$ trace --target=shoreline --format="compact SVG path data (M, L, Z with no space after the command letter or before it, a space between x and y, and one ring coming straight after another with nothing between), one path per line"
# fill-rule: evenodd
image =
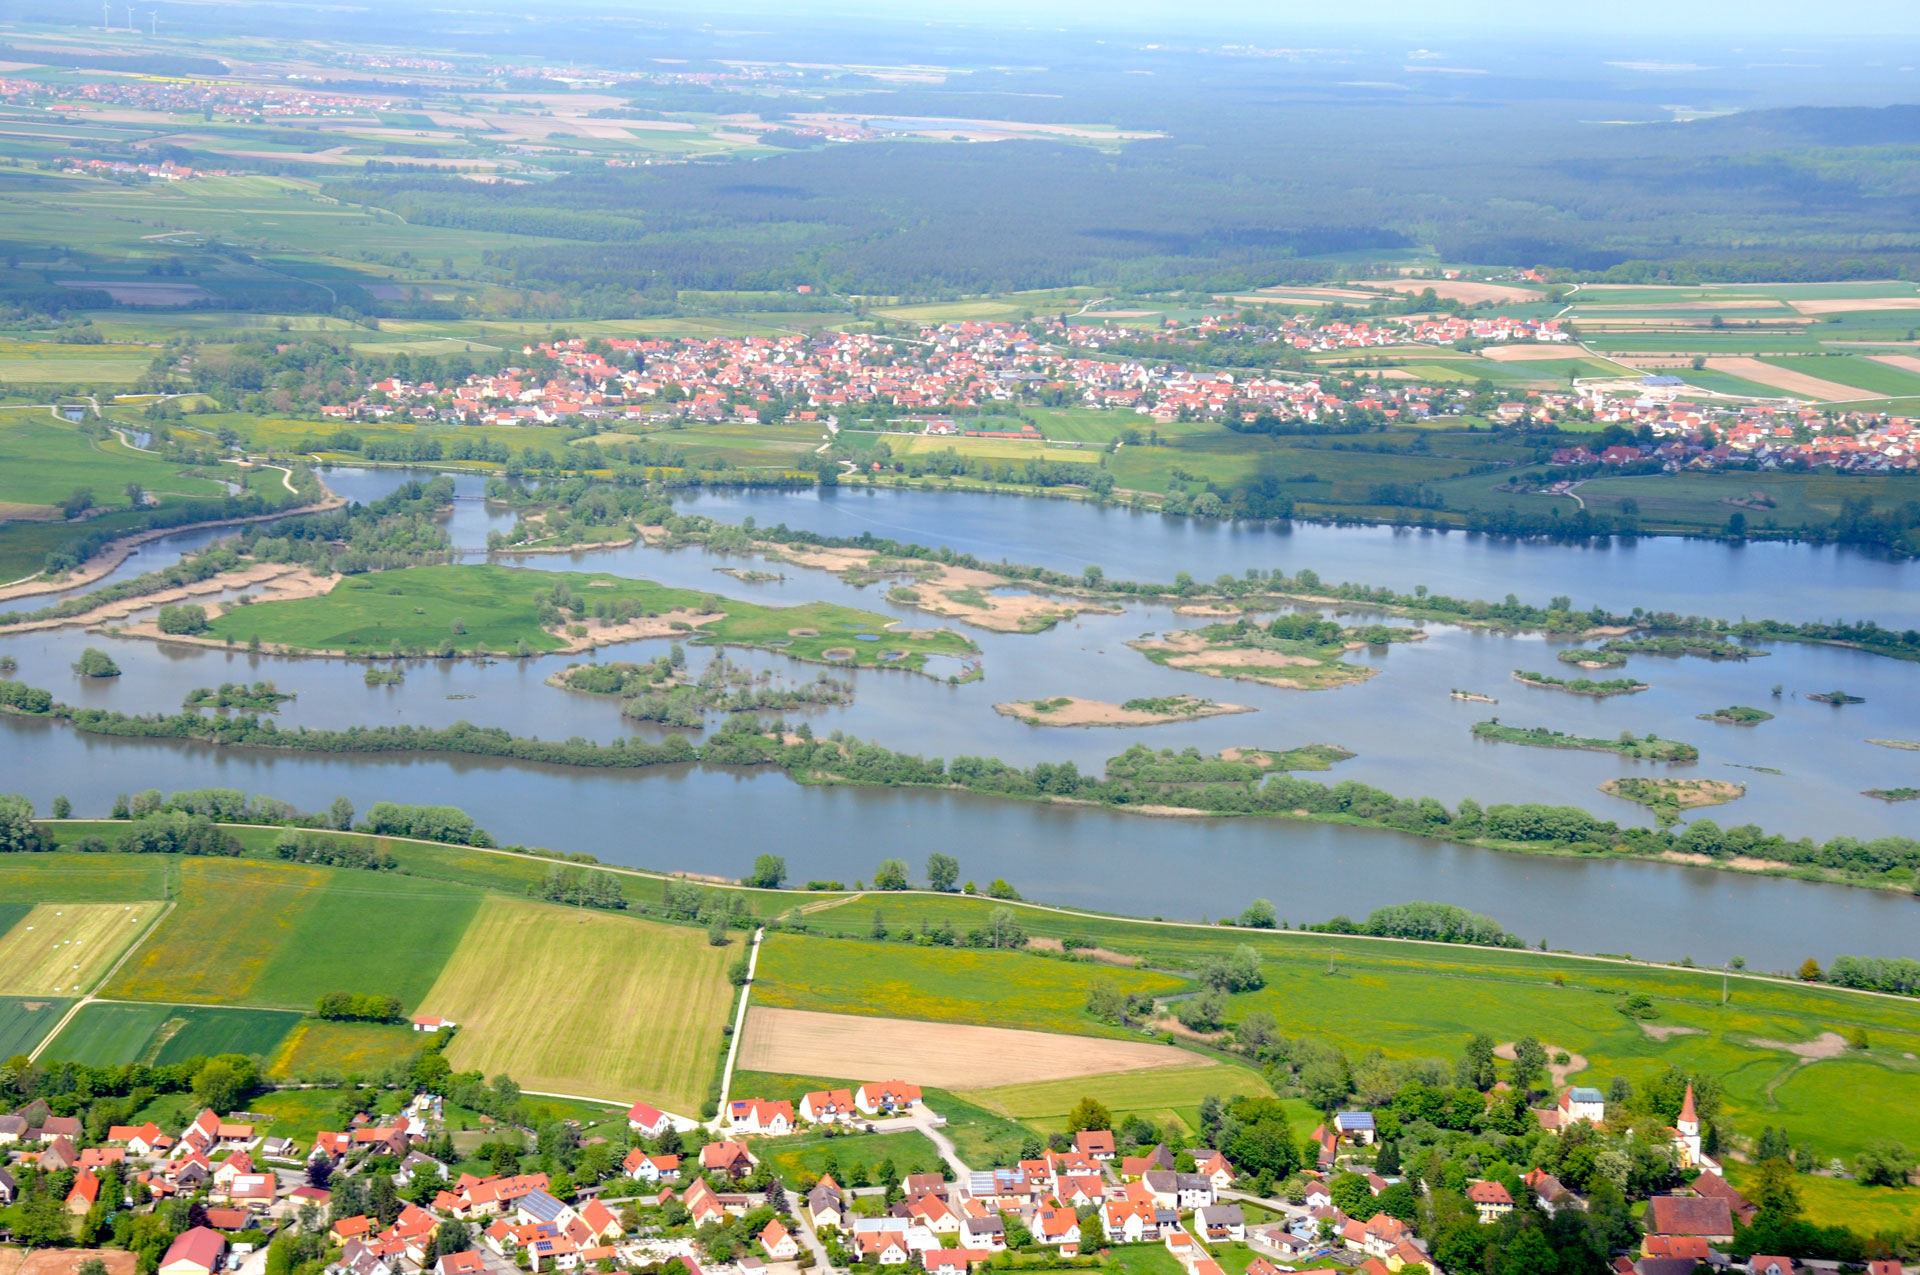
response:
M1005 702L992 705L996 713L1033 726L1069 729L1140 728L1258 711L1250 706L1221 703L1189 696L1171 697L1183 701L1183 709L1165 712L1127 708L1123 705L1065 695L1054 700ZM1041 703L1055 704L1052 710L1041 710L1036 706Z
M57 581L41 579L38 575L0 588L0 602L83 588L100 580L124 563L139 546L183 532L226 526L240 526L258 522L330 511L344 506L348 501L321 484L327 496L318 503L267 513L184 524L178 526L132 533L114 540L63 579Z

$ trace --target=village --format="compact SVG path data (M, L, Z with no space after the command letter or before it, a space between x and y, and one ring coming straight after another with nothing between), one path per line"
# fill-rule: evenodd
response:
M1419 1219L1440 1214L1435 1185L1401 1170L1381 1131L1404 1128L1395 1110L1335 1110L1299 1148L1300 1167L1282 1182L1241 1171L1219 1149L1138 1142L1132 1120L1118 1133L1091 1099L1078 1108L1093 1124L1031 1144L1013 1164L965 1164L918 1084L895 1080L805 1093L799 1100L735 1099L706 1124L635 1102L621 1131L586 1142L603 1174L551 1172L492 1141L491 1172L459 1168L444 1097L366 1092L369 1106L400 1104L301 1140L269 1135L247 1115L204 1110L178 1132L53 1114L77 1102L36 1100L0 1119L0 1218L24 1232L23 1200L92 1247L69 1248L41 1233L39 1275L82 1272L97 1258L112 1275L133 1275L130 1247L148 1252L140 1275L280 1275L295 1268L333 1275L501 1275L516 1271L665 1270L672 1275L796 1275L801 1271L897 1266L928 1275L966 1275L981 1267L1163 1269L1185 1275L1268 1275L1318 1268L1372 1275L1447 1275ZM1536 1108L1503 1080L1484 1094L1489 1122L1518 1113L1544 1149L1570 1138L1587 1150L1637 1140L1661 1156L1671 1185L1646 1199L1641 1233L1611 1261L1617 1275L1692 1275L1697 1270L1797 1275L1793 1258L1757 1254L1738 1262L1726 1252L1760 1210L1727 1182L1707 1143L1691 1083L1673 1125L1631 1131L1598 1088L1560 1085ZM1591 1204L1539 1164L1457 1181L1470 1228L1582 1216ZM843 1186L833 1170L780 1177L771 1166L786 1139L830 1137L851 1163L863 1138L905 1130L925 1135L940 1156L938 1166L854 1168ZM1159 1249L1173 1264L1138 1266L1123 1257ZM1897 1260L1871 1261L1867 1275L1902 1275Z
M1138 419L1144 428L1187 420L1238 423L1264 415L1300 428L1350 431L1484 414L1491 425L1513 429L1626 429L1637 439L1598 449L1560 448L1553 464L1599 468L1646 464L1649 472L1830 467L1855 472L1901 472L1920 467L1912 419L1870 412L1837 412L1782 400L1751 402L1697 399L1677 377L1651 375L1561 389L1518 390L1489 402L1484 386L1371 379L1364 368L1314 372L1196 371L1179 364L1097 353L1120 330L1048 319L1024 325L972 321L923 326L914 337L830 332L807 336L655 339L575 338L525 346L520 363L444 385L394 374L370 383L359 398L320 407L327 419L489 425L692 422L794 423L843 428L862 411L887 428L934 435L1046 439L1041 429L992 419L1040 397ZM1285 325L1293 348L1316 353L1462 341L1566 343L1555 321L1454 316Z

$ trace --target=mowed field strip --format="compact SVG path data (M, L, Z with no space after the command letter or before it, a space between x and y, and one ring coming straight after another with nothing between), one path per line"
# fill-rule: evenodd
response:
M1854 387L1779 367L1754 357L1724 356L1706 358L1706 367L1724 372L1795 395L1821 401L1841 401L1871 397L1866 392Z
M924 1085L950 1089L976 1089L1110 1073L1193 1066L1195 1055L1171 1046L1002 1028L756 1007L749 1010L738 1062L742 1069L799 1075L865 1077L907 1076Z
M725 967L741 953L738 944L712 947L702 931L500 896L489 896L421 1005L422 1012L451 1019L462 1025L447 1054L455 1069L508 1072L526 1089L626 1101L644 1098L678 1114L696 1113L718 1068L717 1048L733 1002Z
M164 905L156 901L121 904L38 903L0 937L0 994L79 996L96 982Z

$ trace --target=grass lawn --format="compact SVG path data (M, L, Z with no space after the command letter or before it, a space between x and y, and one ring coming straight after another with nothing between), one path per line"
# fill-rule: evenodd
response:
M1111 981L1129 991L1156 993L1178 990L1183 981L1169 975L1044 959L1012 952L938 948L776 934L763 941L755 985L754 1004L775 1007L965 1023L1029 1030L1132 1037L1133 1033L1097 1022L1084 1012L1086 990L1097 980ZM888 907L890 925L900 925ZM861 915L872 917L863 900Z
M0 856L0 897L12 903L73 902L126 902L158 899L166 895L165 876L174 860L170 857L147 855L35 854ZM51 825L48 831L72 825ZM73 834L72 839L85 835L85 831Z
M61 503L80 486L92 489L98 508L129 508L126 486L134 482L153 492L218 497L225 489L208 479L183 476L179 468L121 445L117 439L102 443L83 435L75 425L53 419L43 410L22 409L0 412L0 503L45 507ZM0 356L0 379L6 379L4 358Z
M926 1135L916 1130L868 1135L797 1137L760 1142L760 1156L771 1163L783 1180L790 1182L803 1175L815 1177L830 1171L842 1186L883 1183L880 1166L891 1159L897 1176L912 1172L938 1172L943 1165L937 1149ZM854 1172L856 1165L864 1172Z
M1807 1220L1823 1226L1844 1225L1862 1234L1907 1231L1920 1213L1920 1188L1897 1188L1868 1186L1855 1181L1802 1174L1793 1179ZM1754 1166L1731 1161L1726 1164L1727 1178L1738 1190L1753 1177Z
M53 1029L72 1002L67 998L22 997L0 997L0 1059L28 1053Z
M334 1022L315 1019L301 1019L287 1030L272 1055L267 1070L273 1077L293 1079L326 1075L365 1076L381 1072L391 1063L408 1059L422 1048L427 1038L403 1024Z
M742 953L738 943L713 948L701 930L491 895L422 1003L422 1010L462 1024L447 1053L456 1070L509 1071L525 1089L623 1101L645 1099L680 1114L696 1113L707 1096L734 998L725 967Z
M1168 1115L1176 1115L1189 1130L1197 1130L1200 1100L1211 1094L1226 1099L1246 1095L1271 1095L1271 1088L1262 1077L1243 1067L1224 1065L1139 1071L966 1091L963 1096L981 1106L1014 1119L1044 1133L1064 1131L1068 1112L1084 1096L1099 1100L1119 1121L1133 1113L1163 1125Z
M719 608L724 617L686 636L705 643L758 647L820 662L920 670L932 655L966 656L978 653L972 641L945 629L925 636L888 632L889 617L825 602L778 608L601 573L557 573L484 564L420 567L345 578L324 596L237 608L213 621L213 635L246 642L256 635L265 643L298 649L388 652L395 644L432 649L449 640L460 650L512 651L520 641L537 652L558 649L564 641L539 626L539 603L563 581L576 596L608 601L631 600L651 614Z
M396 994L410 1011L416 1006L463 935L481 896L474 888L361 871L243 860L191 859L182 862L178 906L114 979L109 995L121 999L239 1004L307 1011L329 990Z
M328 1090L285 1089L262 1094L247 1100L248 1109L252 1114L270 1117L271 1123L265 1133L273 1136L292 1138L297 1143L308 1144L320 1130L341 1128L343 1123L338 1115L339 1093Z
M103 903L81 904L64 902L38 904L0 935L0 994L63 994L71 998L85 993L140 934L162 905L152 902L124 904Z
M1114 1245L1111 1250L1110 1267L1121 1275L1184 1275L1185 1267L1167 1248L1164 1243L1144 1242L1143 1243Z

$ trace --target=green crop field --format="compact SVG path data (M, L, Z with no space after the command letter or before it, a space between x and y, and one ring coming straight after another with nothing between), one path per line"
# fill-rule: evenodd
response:
M378 1074L391 1064L405 1060L420 1050L427 1038L413 1031L410 1025L394 1024L334 1022L314 1019L303 1019L289 1025L272 1054L267 1070L274 1078L293 1079L326 1076L365 1076Z
M1052 446L1041 440L889 434L883 439L896 456L924 456L938 453L951 452L970 459L1017 462L1035 460L1096 465L1099 454L1096 449L1082 449Z
M164 1065L203 1055L231 1052L268 1058L298 1019L288 1012L196 1006L95 1002L84 1006L48 1048L47 1057L104 1066L136 1062Z
M763 943L755 984L754 1003L761 1006L968 1023L1040 1031L1061 1031L1126 1037L1133 1033L1098 1023L1084 1012L1086 989L1097 979L1110 980L1130 992L1161 993L1180 989L1181 979L1146 971L1114 969L1005 952L921 947L774 934ZM869 919L874 911L863 904L850 905Z
M212 480L182 475L179 468L121 445L118 441L99 442L81 434L76 426L51 419L42 411L12 410L0 413L0 505L57 506L80 487L91 488L99 508L128 508L127 485L134 482L153 492L217 497L224 489Z
M71 999L38 997L0 997L0 1059L28 1053L51 1031L72 1003Z
M962 1096L979 1105L1046 1133L1065 1130L1067 1114L1082 1097L1091 1097L1103 1103L1118 1121L1133 1113L1162 1125L1169 1115L1177 1116L1191 1132L1199 1129L1199 1103L1210 1094L1225 1099L1246 1095L1271 1096L1271 1087L1255 1072L1238 1066L1208 1065L1129 1072L965 1091Z
M201 1007L171 1007L167 1018L146 1045L154 1063L164 1065L193 1057L224 1053L234 1053L269 1058L299 1020L296 1014L271 1010Z
M115 1065L140 1061L156 1030L177 1010L169 1006L95 1002L84 1006L49 1045L45 1057L51 1061L75 1061L97 1066Z
M125 902L159 899L166 895L165 877L174 860L157 856L69 854L0 855L0 897L12 903L34 903L60 901L91 902ZM74 825L53 825L60 829Z
M734 998L725 967L740 954L739 946L713 947L700 930L490 895L419 1008L462 1025L447 1054L455 1068L510 1073L527 1089L623 1101L644 1098L682 1115L697 1112L717 1071L717 1052Z
M480 564L420 567L344 579L324 596L236 608L213 622L214 634L244 642L257 635L265 643L306 650L387 651L397 644L433 648L448 640L459 650L512 650L520 641L541 652L562 647L563 641L539 626L538 601L563 581L575 595L598 601L629 600L656 614L718 606L724 617L684 636L715 643L760 647L815 661L919 669L931 655L965 656L977 652L972 642L946 629L929 635L887 632L890 618L826 602L778 608L601 573L558 573Z
M1866 392L1891 396L1920 396L1920 375L1855 355L1796 357L1772 357L1762 361L1782 368L1857 388Z
M182 862L178 906L119 972L107 994L120 999L222 1003L309 1010L325 992L336 990L393 994L411 1009L430 986L465 931L481 895L474 888L370 872L234 860L190 859Z
M942 1164L940 1154L927 1135L916 1130L851 1137L806 1137L782 1139L768 1145L761 1153L783 1180L790 1182L804 1175L815 1178L830 1170L843 1187L860 1183L884 1184L879 1168L890 1159L896 1171L893 1181L912 1171L938 1172Z

